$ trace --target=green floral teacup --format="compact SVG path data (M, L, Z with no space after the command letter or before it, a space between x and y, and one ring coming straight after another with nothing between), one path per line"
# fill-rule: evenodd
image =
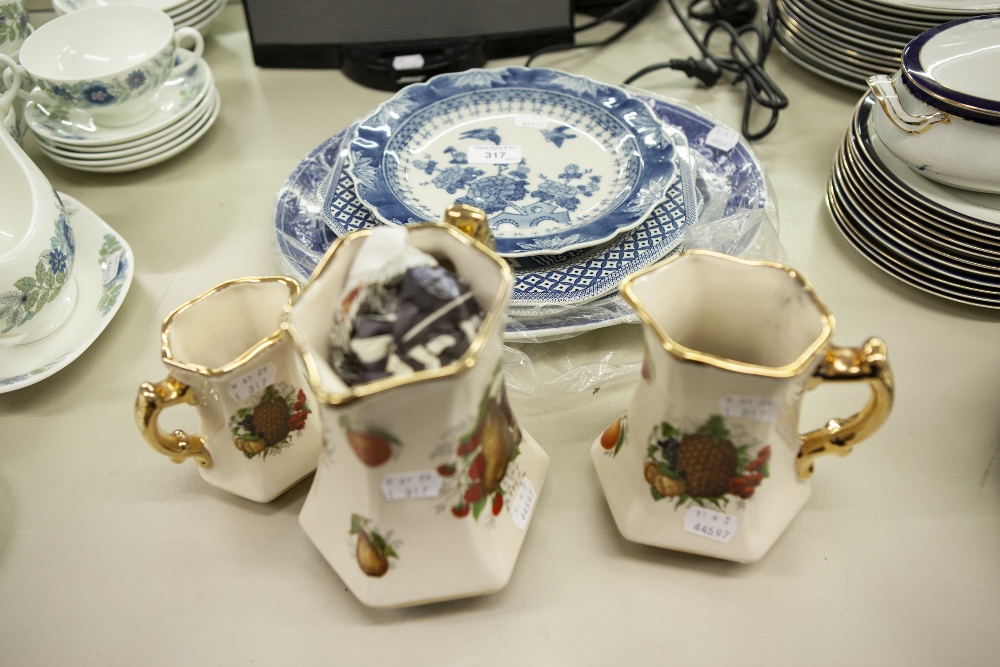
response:
M75 246L73 234L62 203L47 180L6 131L0 129L0 181L3 185L4 195L0 209L0 347L29 343L41 339L57 330L70 315L76 300L76 286L72 278Z

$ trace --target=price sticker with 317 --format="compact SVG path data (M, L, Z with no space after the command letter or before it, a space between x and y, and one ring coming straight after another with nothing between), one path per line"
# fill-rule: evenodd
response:
M387 501L393 501L432 498L439 497L443 483L443 481L439 474L433 470L384 475L381 484L381 488L383 495Z
M270 385L275 383L277 371L276 366L272 363L268 363L231 381L229 387L229 394L234 401L239 402L264 390Z
M684 517L684 531L690 533L728 544L738 532L738 518L735 516L701 507L696 506L689 508Z
M477 145L468 147L468 152L467 159L470 164L515 164L521 162L521 147L517 145L497 146L491 146Z

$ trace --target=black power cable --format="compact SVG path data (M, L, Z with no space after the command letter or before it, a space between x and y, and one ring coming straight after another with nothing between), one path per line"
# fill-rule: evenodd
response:
M620 38L637 26L652 10L659 0L626 0L622 4L599 17L580 26L574 27L574 34L582 32L619 18L623 16L629 16L628 20L614 33L603 41L578 44L555 44L543 47L532 53L525 63L525 67L529 67L536 58L544 54L586 48L607 46Z
M702 59L676 59L643 68L624 81L626 85L649 73L662 69L676 69L698 79L711 88L726 71L733 75L733 84L743 82L747 86L740 131L749 140L762 139L774 129L780 111L788 106L788 99L763 68L772 46L776 16L772 0L768 5L765 31L753 23L757 8L755 0L692 0L688 6L688 17L711 22L703 38L697 35L687 18L677 7L675 0L667 0L685 30L701 51ZM764 128L756 132L750 131L750 116L755 104L770 111L770 117ZM716 56L709 47L712 37L716 32L729 37L729 57ZM743 38L752 33L757 39L756 55L750 51ZM704 2L710 3L711 11L695 9Z

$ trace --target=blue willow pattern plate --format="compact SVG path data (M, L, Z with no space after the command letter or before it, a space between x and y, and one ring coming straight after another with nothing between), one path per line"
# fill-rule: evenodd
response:
M384 223L399 224L439 219L445 207L455 201L479 207L487 212L501 256L556 254L605 243L621 233L638 227L676 183L675 145L647 103L619 88L555 70L510 67L439 75L425 83L408 86L361 121L350 138L350 174L361 201Z
M515 283L511 299L511 306L524 307L578 304L595 299L615 290L623 277L660 259L681 242L689 205L684 196L684 183L679 178L668 188L667 197L638 228L603 245L575 250L558 255L543 255L508 258L514 270ZM382 224L361 202L344 167L348 148L338 150L330 146L329 172L325 173L319 189L323 202L322 215L328 225L338 236ZM694 184L687 183L688 198L693 197ZM350 127L344 134L350 137Z
M273 220L275 253L280 266L300 280L307 280L334 239L346 232L378 224L370 212L354 197L350 178L342 173L347 149L340 144L350 129L333 135L312 151L296 166L277 195ZM725 201L707 201L705 205L720 217L733 215L742 210L764 208L768 201L768 192L762 168L745 143L741 142L732 151L723 151L705 144L706 137L716 125L714 121L688 108L659 99L645 98L662 121L684 133L698 165L696 186L704 195L709 193L704 184L708 181L725 184L724 188L715 187L730 193ZM550 335L594 329L629 320L632 312L620 299L604 296L599 301L614 300L607 307L590 309L587 317L569 317L563 314L550 317L511 319L508 323L508 333L530 338L534 331Z

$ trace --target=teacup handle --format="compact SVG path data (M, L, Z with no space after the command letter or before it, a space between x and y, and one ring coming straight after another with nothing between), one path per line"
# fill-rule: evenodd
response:
M188 434L181 430L176 430L172 433L163 432L158 426L158 416L163 409L182 403L197 405L197 400L191 388L171 376L158 383L144 383L139 387L135 408L135 414L138 427L143 436L153 449L179 464L188 458L193 458L199 466L209 468L214 464L211 455L204 447L205 441L201 436Z
M2 80L7 89L0 96L0 112L5 113L21 90L22 71L18 63L4 54L0 54L0 65L6 65L3 72Z
M872 394L867 404L860 412L846 419L832 419L824 426L801 436L802 444L796 462L797 472L800 480L807 480L814 472L814 460L822 455L833 454L844 456L849 455L854 446L875 432L885 422L892 408L894 397L894 383L893 374L887 358L887 347L881 339L872 337L861 348L830 348L806 388L811 389L826 381L839 382L852 382L863 381L869 384Z
M196 29L192 27L183 27L175 30L175 38L178 49L182 48L181 45L182 41L189 37L193 42L192 48L185 47L189 52L189 54L181 56L181 61L173 67L172 72L175 73L190 67L195 64L201 58L204 48L204 39L201 33Z

